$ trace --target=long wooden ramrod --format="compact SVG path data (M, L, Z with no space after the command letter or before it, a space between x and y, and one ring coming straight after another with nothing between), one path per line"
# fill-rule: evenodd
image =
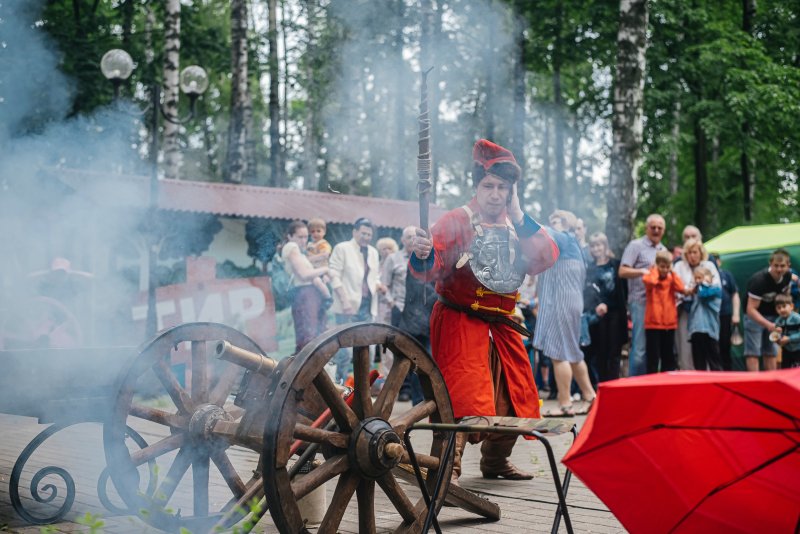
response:
M418 122L419 127L418 142L418 154L417 163L420 218L420 227L429 233L429 198L431 186L431 172L430 127L431 123L429 114L428 103L427 76L434 67L421 71L420 100Z

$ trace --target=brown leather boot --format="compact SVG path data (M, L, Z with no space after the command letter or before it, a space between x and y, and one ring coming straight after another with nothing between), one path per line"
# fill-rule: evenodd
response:
M491 479L502 478L509 480L529 480L535 477L532 473L521 471L507 460L510 455L518 436L492 435L484 441L481 447L481 451L482 455L480 463L480 468L483 478Z
M458 480L461 474L462 464L462 457L467 441L467 434L459 432L460 433L456 433L455 449L454 453L453 468L451 476L451 484L455 484L458 485Z

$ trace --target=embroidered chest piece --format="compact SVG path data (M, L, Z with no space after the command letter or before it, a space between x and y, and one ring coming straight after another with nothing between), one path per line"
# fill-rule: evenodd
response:
M521 253L518 236L509 221L504 224L481 224L480 217L467 207L463 206L469 217L475 231L474 237L470 245L469 250L457 263L457 268L462 267L467 260L472 271L480 283L492 291L499 293L513 293L521 286L525 276L526 264Z

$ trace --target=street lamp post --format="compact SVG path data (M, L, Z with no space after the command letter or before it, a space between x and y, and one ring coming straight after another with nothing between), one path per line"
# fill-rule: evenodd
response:
M146 336L151 338L157 330L156 295L155 273L157 261L159 237L157 233L156 218L158 206L158 134L160 117L174 124L185 124L194 117L196 100L208 88L208 77L204 69L194 64L182 70L180 74L180 89L190 98L190 111L186 117L180 118L166 113L161 105L161 86L155 81L150 88L151 101L144 113L150 112L150 122L149 126L150 140L149 156L150 166L149 195L147 223L148 227L148 295L147 299ZM102 73L114 85L114 98L118 99L121 84L131 75L134 67L132 57L122 49L113 49L105 53L100 64Z

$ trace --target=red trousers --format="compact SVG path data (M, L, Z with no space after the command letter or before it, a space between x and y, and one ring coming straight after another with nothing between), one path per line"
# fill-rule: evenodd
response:
M510 327L499 323L489 323L444 306L441 302L437 302L431 315L431 341L433 357L442 371L456 418L474 415L512 415L525 418L540 418L538 391L534 382L529 359L520 334ZM495 404L495 378L489 360L490 334L497 352L511 405L510 409ZM497 413L499 408L510 413Z

